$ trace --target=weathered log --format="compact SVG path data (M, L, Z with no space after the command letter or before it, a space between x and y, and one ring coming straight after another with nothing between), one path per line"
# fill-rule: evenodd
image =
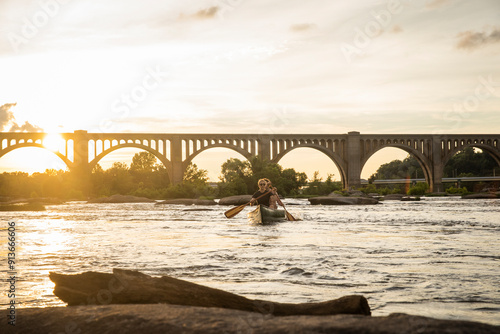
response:
M70 306L81 305L136 304L151 304L162 303L180 305L223 308L267 314L278 316L297 315L321 315L352 314L371 315L370 308L366 299L362 296L357 295L345 296L339 299L316 303L290 304L259 300L254 300L225 291L208 287L167 276L159 277L153 277L134 271L114 269L113 274L107 273L89 272L73 275L50 273L49 277L55 284L54 294Z

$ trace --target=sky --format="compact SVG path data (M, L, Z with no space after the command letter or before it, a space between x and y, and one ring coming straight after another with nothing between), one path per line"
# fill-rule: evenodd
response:
M0 0L0 131L72 132L81 129L93 132L216 133L314 133L337 134L358 131L363 134L390 133L448 134L455 133L500 133L500 0L361 0L345 1L323 0L201 0L197 1L67 0ZM339 175L332 162L311 148L293 151L280 162L312 175L313 170ZM195 162L208 169L213 180L225 158L239 156L226 150L199 155ZM407 156L402 150L383 149L363 170L362 176L366 178L382 163ZM26 162L26 148L0 158L0 170L12 170ZM121 158L118 150L113 159Z

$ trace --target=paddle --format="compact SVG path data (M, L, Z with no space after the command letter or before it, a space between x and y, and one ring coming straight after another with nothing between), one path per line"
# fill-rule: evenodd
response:
M283 207L287 218L287 220L292 221L297 221L297 219L292 216L286 209L283 203Z
M284 203L283 204L281 200L278 201L281 206L283 206L283 208L285 212L287 220L292 221L297 221L297 219L292 216L286 209ZM277 191L275 195L277 196L278 200L279 198L279 197L277 193Z
M231 218L238 214L240 212L248 205L252 202L251 201L247 203L233 208L226 211L224 214L227 218ZM269 191L256 198L256 200L257 200L268 194L271 191Z

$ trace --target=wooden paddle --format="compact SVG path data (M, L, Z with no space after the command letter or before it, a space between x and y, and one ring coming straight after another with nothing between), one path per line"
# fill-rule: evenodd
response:
M297 221L297 219L292 216L286 209L283 203L283 207L287 218L287 220L292 221Z
M284 203L280 200L279 200L279 204L282 206L283 206L286 216L287 220L292 221L297 221L297 219L292 216L286 209ZM279 199L279 196L276 191L276 195L278 199Z
M227 218L231 218L238 214L240 212L248 205L252 202L251 201L247 203L233 208L226 211L224 214ZM257 200L268 194L271 191L269 191L256 198L256 200Z

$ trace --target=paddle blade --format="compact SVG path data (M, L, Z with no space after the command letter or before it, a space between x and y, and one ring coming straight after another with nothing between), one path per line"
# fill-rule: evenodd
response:
M287 219L287 220L292 221L297 221L297 219L291 215L288 211L285 211Z
M226 211L224 214L227 218L231 218L233 217L243 210L248 204L249 203L238 206Z

